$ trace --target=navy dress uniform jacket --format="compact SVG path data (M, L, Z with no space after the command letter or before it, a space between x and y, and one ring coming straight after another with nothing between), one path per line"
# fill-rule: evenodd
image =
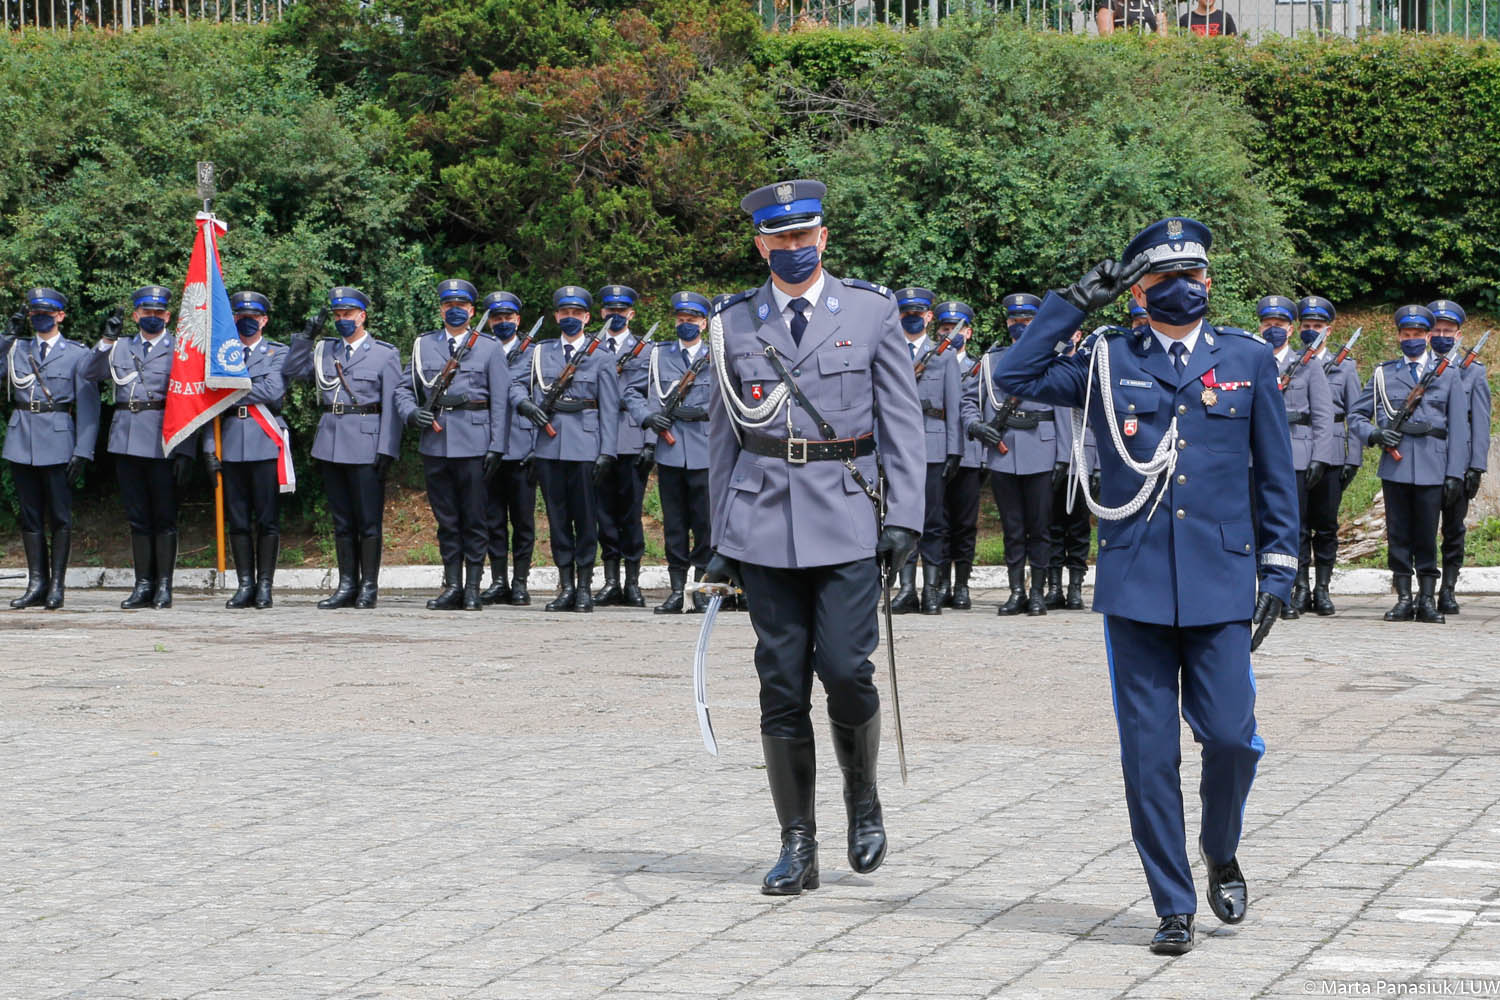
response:
M606 352L602 343L581 363L561 399L565 406L570 401L592 401L595 405L573 412L555 411L549 419L558 436L550 437L539 427L535 435L535 456L540 459L593 463L601 454L613 458L618 457L619 425L621 418L619 383L615 374L616 356ZM565 367L563 342L559 339L542 342L534 347L528 389L534 402L540 404L545 396L544 385L550 388ZM581 336L576 344L581 351L587 340Z
M1148 327L1143 334L1096 337L1089 349L1110 351L1114 413L1105 413L1095 391L1088 418L1099 441L1103 505L1117 508L1135 496L1142 482L1117 456L1106 420L1123 429L1130 420L1135 433L1122 439L1137 462L1150 458L1175 415L1179 434L1177 467L1153 515L1151 499L1131 517L1100 522L1094 610L1144 623L1187 627L1249 621L1257 595L1257 555L1261 589L1287 601L1297 567L1298 505L1289 432L1270 348L1241 332L1204 327L1181 376ZM1083 406L1089 370L1089 352L1060 357L1053 352L1085 319L1082 312L1050 291L1025 336L999 359L994 378L997 391L1071 408ZM1204 403L1202 376L1211 373L1220 386L1212 403ZM1253 458L1256 521L1252 517L1250 492L1243 488Z
M430 457L453 458L479 458L489 452L504 453L507 446L512 378L503 350L497 338L481 333L463 358L444 395L447 400L469 404L487 403L484 409L436 409L429 388L449 361L448 334L443 329L422 334L413 343L412 362L406 366L395 395L397 412L403 426L419 408L435 409L439 431L433 426L422 430L418 453ZM460 345L468 338L467 332L458 337Z
M17 338L0 355L0 379L4 380L12 405L1 457L15 463L39 467L66 464L74 457L92 460L98 434L100 403L97 383L86 374L92 350L81 343L59 336L44 361L38 361L37 340ZM50 412L32 412L31 405L56 407ZM41 382L31 381L39 370Z
M379 405L381 412L360 414L322 411L311 452L314 459L345 464L373 464L378 454L398 458L402 426L394 400L402 372L399 349L367 333L352 356L344 365L344 378L348 383L348 392L336 373L335 360L344 343L339 337L322 338L315 344L302 337L294 338L282 370L285 378L314 378L321 407L337 404Z
M708 418L713 400L712 384L715 376L710 363L700 371L684 396L671 430L677 443L669 444L653 432L649 432L656 440L654 455L659 466L695 470L709 468ZM665 412L665 397L671 395L677 384L693 363L680 343L655 345L650 358L645 400L647 413ZM695 357L702 358L709 348L704 336Z
M108 351L95 347L85 368L85 376L96 383L110 378L115 388L115 401L106 448L110 453L150 459L165 458L162 430L165 410L159 407L165 400L171 371L174 341L172 333L162 332L146 356L144 339L139 335L116 340ZM159 408L131 410L131 403L156 403Z
M254 346L245 351L246 364L251 378L251 389L237 403L224 411L221 423L222 460L226 462L255 462L278 459L278 446L249 414L249 408L257 404L263 405L275 412L278 425L285 429L286 423L279 413L284 401L286 386L282 371L290 350L286 345L262 337ZM214 445L211 427L202 434L202 448L205 453L212 453Z
M1446 478L1463 478L1471 460L1469 399L1458 371L1451 366L1434 380L1422 397L1411 419L1432 427L1446 429L1446 436L1404 434L1398 449L1403 458L1399 462L1382 451L1378 473L1382 480L1421 486L1441 486ZM1376 421L1383 427L1388 425L1402 406L1414 385L1408 362L1403 358L1386 362L1377 367L1355 405L1350 418L1353 424L1352 432L1362 441L1368 442ZM1425 374L1438 362L1429 354L1424 356L1420 373ZM1384 405L1377 398L1377 388L1381 389Z

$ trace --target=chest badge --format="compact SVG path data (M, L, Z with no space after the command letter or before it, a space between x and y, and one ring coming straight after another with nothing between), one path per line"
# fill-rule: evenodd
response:
M758 318L763 322L768 318L770 311L769 305L765 303L761 303L758 308L757 311Z
M828 309L831 313L835 313L839 312L841 307L840 300L834 296L828 296L825 301Z
M1138 428L1138 418L1131 417L1125 419L1122 425L1122 434L1127 437L1132 437L1136 435Z
M753 400L758 401L762 400L763 396L763 390L762 383L757 382L750 385L750 395Z

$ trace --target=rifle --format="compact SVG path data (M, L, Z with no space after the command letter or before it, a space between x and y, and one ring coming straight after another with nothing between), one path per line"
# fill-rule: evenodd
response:
M1486 343L1490 336L1492 331L1487 329L1481 337L1466 353L1459 365L1460 369L1466 369L1471 366Z
M1002 403L998 410L995 417L988 425L1003 433L1010 419L1021 405L1022 401L1019 396L1009 396ZM1009 449L1001 439L996 445L999 454L1003 455L1008 454Z
M636 346L628 353L620 357L616 366L616 377L620 376L629 362L637 358L660 324L660 320L651 326L643 337L638 337Z
M427 390L427 407L434 410L434 419L431 428L435 433L442 433L442 427L436 418L436 413L440 408L440 402L459 370L462 361L473 347L493 310L492 307L487 309L476 324L469 329L466 340L459 345Z
M545 394L539 406L544 415L544 422L541 426L549 437L557 437L557 432L550 422L550 418L563 393L571 382L583 360L587 359L601 344L603 329L601 330L589 335L585 344L574 350L573 358L564 367Z
M691 387L710 359L706 346L700 355L679 380L663 403L663 414L670 419L675 419L677 412ZM640 461L643 466L654 460L655 442L645 443ZM676 444L676 439L669 429L658 432L658 436L670 446Z
M1285 393L1296 369L1308 364L1311 360L1322 348L1328 334L1326 328L1312 344L1307 346L1299 360L1278 375L1277 384L1279 390Z
M962 320L950 331L949 337L934 347L929 349L916 363L914 367L914 376L920 377L931 360L940 355L951 346L953 346L956 339L962 336L966 326L966 321Z
M516 359L522 356L531 344L535 335L543 324L545 316L540 316L536 321L533 326L507 356L507 365L513 365Z
M1354 333L1349 340L1341 349L1334 358L1330 367L1335 368L1342 364L1347 358L1362 334L1362 325Z
M1400 433L1405 424L1410 420L1432 382L1449 367L1449 358L1443 356L1432 369L1423 375L1408 395L1400 410L1388 427ZM1386 448L1386 453L1395 461L1402 461L1402 456L1397 447Z

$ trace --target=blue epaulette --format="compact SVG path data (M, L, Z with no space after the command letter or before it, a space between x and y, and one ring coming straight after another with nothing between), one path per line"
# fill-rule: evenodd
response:
M750 298L760 290L757 288L752 288L734 294L725 299L714 308L714 314L717 315L721 313L729 307Z
M1234 335L1261 342L1260 338L1253 334L1241 328L1231 327L1210 327L1215 334L1226 335Z
M894 293L885 286L856 278L846 277L840 280L848 287L858 288L874 292L888 298L894 298Z

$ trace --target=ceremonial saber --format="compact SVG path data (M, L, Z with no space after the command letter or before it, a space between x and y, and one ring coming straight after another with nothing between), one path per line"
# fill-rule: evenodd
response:
M710 639L719 610L725 597L741 593L727 583L695 581L684 588L686 594L703 593L708 595L708 604L695 648L693 667L693 683L695 707L701 736L706 750L711 755L718 757L718 746L713 730L708 706L706 684L707 654Z
M883 615L885 626L889 678L891 689L891 699L900 774L904 787L908 782L908 773L901 716L894 644L894 635L891 588L898 571L893 559L887 563L888 573L880 570L883 595ZM885 478L883 474L878 477L879 489L877 507L880 523L883 528L885 516Z

